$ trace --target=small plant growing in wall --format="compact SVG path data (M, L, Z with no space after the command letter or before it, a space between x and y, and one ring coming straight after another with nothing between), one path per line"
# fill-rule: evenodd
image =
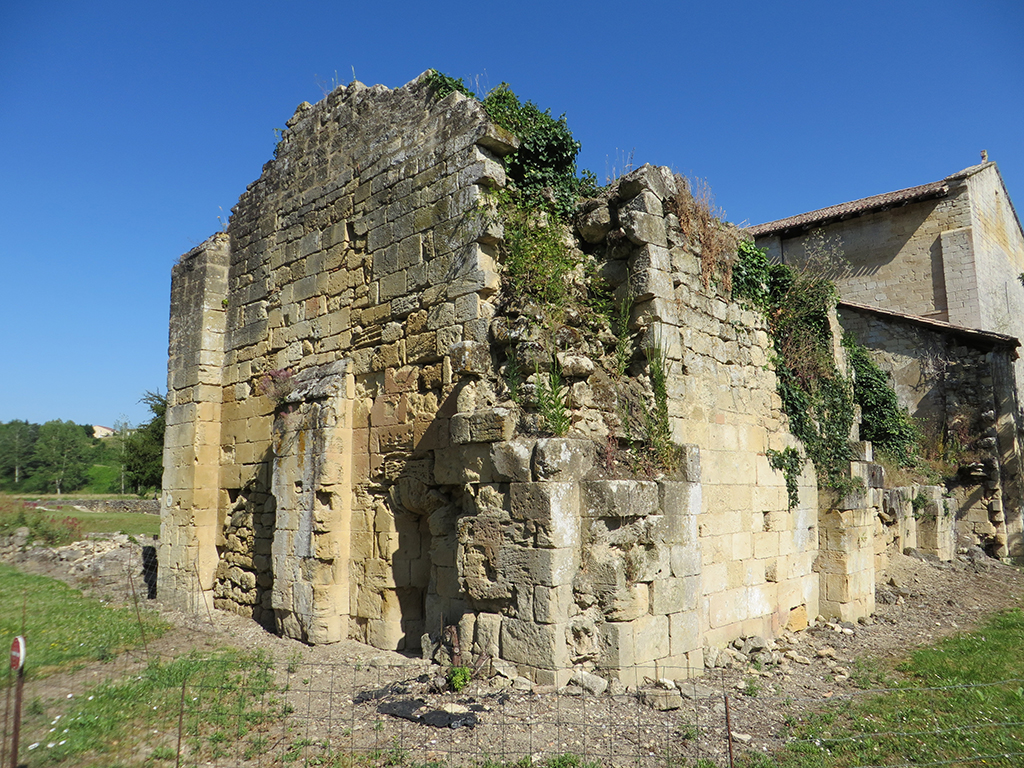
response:
M919 491L917 495L911 500L911 504L913 512L913 517L918 520L924 518L924 511L927 506L929 501L927 497L923 492Z
M267 397L277 405L283 404L294 389L295 383L293 379L294 373L291 367L267 371L257 380L255 389L258 394Z
M654 408L644 411L645 431L649 448L652 452L658 465L664 469L673 469L678 464L679 448L672 441L668 410L667 371L668 363L660 347L645 351L654 399Z
M566 402L567 398L567 392L563 384L561 373L557 359L553 358L549 373L538 373L536 392L537 401L544 428L556 436L563 436L567 434L571 426L571 416Z
M614 319L614 330L616 338L614 355L615 367L615 373L620 377L624 375L630 364L632 357L632 345L629 330L629 325L633 301L632 297L627 297L619 303L618 310Z

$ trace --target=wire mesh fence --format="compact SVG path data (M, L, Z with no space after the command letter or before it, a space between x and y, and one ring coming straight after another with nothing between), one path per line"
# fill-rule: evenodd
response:
M19 765L118 766L404 766L434 764L454 766L520 762L565 764L565 758L610 766L656 767L770 765L762 757L787 744L818 760L808 765L832 765L828 757L851 741L909 746L922 739L945 740L952 746L948 757L911 763L916 766L966 764L994 766L1024 766L1024 749L1007 748L1024 733L1024 722L991 717L945 729L878 731L866 726L856 734L803 736L792 728L804 713L818 708L840 717L849 705L903 689L868 689L830 696L788 697L739 692L732 677L693 679L694 670L655 668L640 671L650 684L639 690L613 689L598 694L578 685L538 688L500 677L474 679L456 693L437 668L412 661L398 665L317 663L228 650L201 657L194 653L169 659L131 653L96 668L27 682L18 759ZM966 735L984 730L999 749L957 752L952 747ZM0 766L9 766L12 705L7 695ZM984 692L1021 689L1022 680L1009 680L984 686L959 686Z

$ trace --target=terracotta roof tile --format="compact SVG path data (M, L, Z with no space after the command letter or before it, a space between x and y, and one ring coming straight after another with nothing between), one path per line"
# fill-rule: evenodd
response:
M770 234L785 233L794 230L806 230L833 220L849 218L914 202L947 195L950 187L950 183L971 175L982 169L987 163L970 167L939 181L864 198L774 221L761 224L747 229L748 233L755 238Z
M895 319L934 330L940 332L983 341L993 345L1006 346L1013 348L1020 346L1020 341L1014 336L960 326L947 322L850 301L841 300L837 302L837 308L862 312Z

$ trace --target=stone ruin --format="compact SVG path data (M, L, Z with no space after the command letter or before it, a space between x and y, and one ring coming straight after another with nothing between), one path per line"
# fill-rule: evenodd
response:
M317 644L352 638L383 648L430 653L447 637L472 656L540 683L565 683L575 672L593 672L633 685L655 665L682 677L704 668L704 651L743 637L801 628L820 615L854 621L873 612L875 567L884 564L885 544L920 547L947 559L952 555L951 521L940 496L928 491L929 517L908 506L918 491L886 498L869 443L859 443L851 471L865 487L821 511L813 468L799 477L799 504L790 508L784 476L769 466L766 450L797 447L781 408L764 321L703 278L701 233L683 230L671 202L687 192L667 169L645 166L628 174L583 208L573 245L632 307L627 324L634 354L625 372L611 364L617 337L570 311L556 327L509 308L502 290L502 226L488 215L489 191L507 184L501 160L518 141L489 120L480 103L456 93L437 100L422 76L401 88L341 86L316 105L300 104L263 174L242 194L226 229L184 255L173 270L159 593L170 604L235 611L287 636ZM655 409L649 363L652 354L664 362L668 424L680 458L672 473L632 472L615 455L627 447L630 416L621 403ZM560 364L571 426L565 437L545 436L532 398L553 360ZM512 346L524 380L518 398L509 384Z

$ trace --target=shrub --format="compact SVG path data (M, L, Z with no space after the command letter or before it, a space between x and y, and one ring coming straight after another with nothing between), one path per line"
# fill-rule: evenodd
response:
M469 667L461 666L453 666L448 670L447 679L453 691L458 692L462 690L471 682L472 676L472 671Z
M82 522L74 517L54 515L25 506L23 503L9 499L0 498L0 535L8 536L13 534L18 528L25 527L30 531L30 541L39 540L50 546L60 546L83 539Z

